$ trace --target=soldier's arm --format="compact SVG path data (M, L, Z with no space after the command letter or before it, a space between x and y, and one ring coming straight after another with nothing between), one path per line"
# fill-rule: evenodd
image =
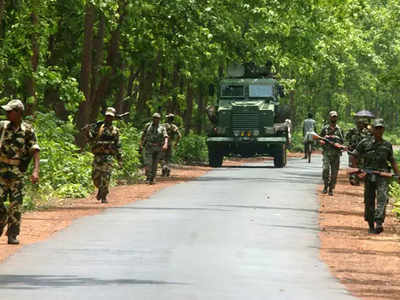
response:
M182 135L178 127L177 129L177 135L176 146L178 144L182 137Z
M40 152L39 150L35 150L33 153L34 168L33 169L31 177L31 182L34 183L38 183L39 181L40 162Z

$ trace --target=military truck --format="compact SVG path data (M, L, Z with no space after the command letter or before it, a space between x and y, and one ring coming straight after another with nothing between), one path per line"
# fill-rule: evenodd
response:
M209 157L209 163L211 167L221 167L224 156L233 155L239 155L243 157L262 156L272 156L275 168L283 168L287 162L287 148L290 138L290 120L288 120L288 111L281 106L279 100L284 95L283 88L271 75L268 69L245 65L231 65L228 69L228 76L219 83L217 95L218 105L208 108L208 116L213 125L207 137L207 142Z

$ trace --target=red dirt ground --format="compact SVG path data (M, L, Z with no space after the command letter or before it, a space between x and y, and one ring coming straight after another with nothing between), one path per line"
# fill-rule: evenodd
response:
M321 258L329 267L332 274L338 278L354 296L365 300L400 299L400 224L391 211L390 204L387 210L388 214L385 223L385 231L379 235L372 235L367 233L367 225L363 220L363 186L356 187L349 185L345 171L339 172L339 180L333 197L320 194L322 186L318 188L320 207L320 222ZM71 199L58 203L56 207L47 210L25 213L22 222L20 239L21 245L7 245L7 239L4 235L0 239L0 263L26 245L34 243L50 238L52 234L68 226L76 218L100 213L104 208L119 206L136 201L145 199L162 188L193 179L208 172L210 168L200 166L173 168L171 178L160 178L155 185L138 184L119 186L112 188L108 204L100 204L93 195L84 199ZM250 160L231 160L224 162L224 165L239 165ZM290 156L300 158L303 154L290 154Z

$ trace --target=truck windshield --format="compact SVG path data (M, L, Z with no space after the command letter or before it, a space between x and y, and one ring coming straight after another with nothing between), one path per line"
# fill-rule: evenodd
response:
M249 97L253 97L258 98L263 97L261 98L268 97L273 97L273 89L272 85L250 85L249 88Z
M239 85L226 85L221 87L221 96L224 97L244 97L244 87Z

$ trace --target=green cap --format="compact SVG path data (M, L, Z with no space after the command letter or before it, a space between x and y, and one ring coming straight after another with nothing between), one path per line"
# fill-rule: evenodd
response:
M160 119L161 117L159 113L155 113L151 116L154 118L156 118Z
M385 127L384 122L384 120L380 118L376 118L378 119L374 119L373 126L376 127Z
M115 117L116 113L116 110L112 107L108 107L106 110L105 114L106 116L110 116Z
M23 111L24 111L24 106L21 100L17 99L14 99L10 101L5 105L1 106L5 111L11 111L15 109L17 109Z
M330 117L336 116L337 118L338 114L336 111L330 111L329 114Z

